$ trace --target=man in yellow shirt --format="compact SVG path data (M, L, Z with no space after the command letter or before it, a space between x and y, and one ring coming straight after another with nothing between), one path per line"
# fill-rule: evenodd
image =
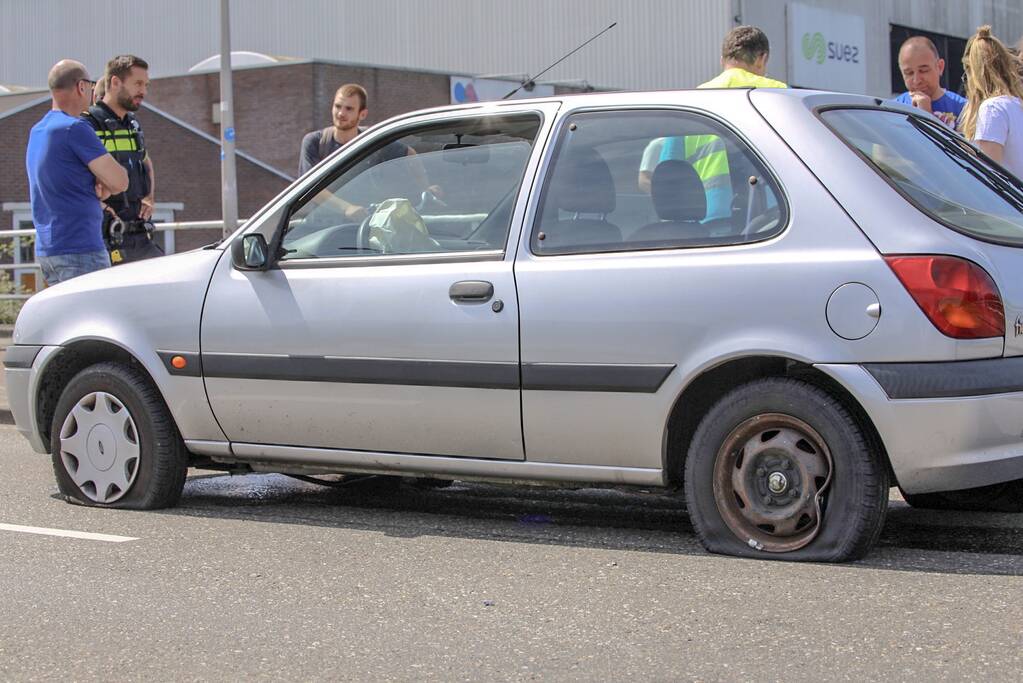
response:
M788 88L786 83L766 77L766 68L769 57L770 49L768 38L761 29L754 26L739 26L728 33L723 41L721 63L724 70L717 77L700 85L699 88L733 88L756 87Z
M641 190L648 193L654 168L661 161L672 159L683 159L692 164L704 185L708 207L705 221L727 218L731 215L732 190L726 149L720 138L714 135L690 135L682 137L661 138L651 141L644 152L638 183ZM723 40L721 62L723 70L717 77L698 86L700 88L736 88L759 87L788 88L786 83L765 76L770 50L768 38L761 29L753 26L740 26L731 30Z

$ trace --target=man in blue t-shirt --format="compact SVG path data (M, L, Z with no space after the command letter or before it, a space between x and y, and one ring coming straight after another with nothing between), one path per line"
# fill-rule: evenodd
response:
M128 188L128 174L107 151L90 125L80 118L80 114L92 103L94 84L82 63L63 59L49 71L48 82L53 102L51 110L31 129L26 156L33 220L36 230L35 252L46 283L50 285L111 265L101 234L102 213L100 199Z
M940 80L946 62L940 57L936 47L930 39L923 36L915 36L906 40L900 48L898 60L900 71L903 76L907 91L894 100L899 103L913 106L922 110L930 112L950 128L955 129L957 120L966 103L965 98L941 87Z

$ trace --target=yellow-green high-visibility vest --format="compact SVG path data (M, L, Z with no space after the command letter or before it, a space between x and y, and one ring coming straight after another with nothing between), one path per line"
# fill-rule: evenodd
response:
M665 141L660 160L683 159L692 165L703 183L707 199L707 213L704 221L730 217L731 212L732 189L726 148L722 140L716 135L691 135L678 138L670 138ZM788 88L785 83L749 72L740 68L728 68L713 79L700 85L700 89L715 88L734 88L755 87Z

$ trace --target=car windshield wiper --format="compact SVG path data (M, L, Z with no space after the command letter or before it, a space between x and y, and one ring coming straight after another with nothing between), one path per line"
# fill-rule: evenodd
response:
M1023 212L1023 195L1017 181L999 170L995 165L987 164L983 165L979 164L975 155L964 150L963 143L954 142L935 130L928 124L912 116L907 116L910 124L938 146L942 151L974 178L993 191L1019 211Z

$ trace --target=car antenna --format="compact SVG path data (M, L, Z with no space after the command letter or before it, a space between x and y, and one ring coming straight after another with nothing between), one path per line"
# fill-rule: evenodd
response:
M570 56L584 47L617 25L617 20L610 25L556 61L540 72L522 81L518 86L503 97L502 100L508 99L518 92L520 89L533 82L539 77L559 64Z

